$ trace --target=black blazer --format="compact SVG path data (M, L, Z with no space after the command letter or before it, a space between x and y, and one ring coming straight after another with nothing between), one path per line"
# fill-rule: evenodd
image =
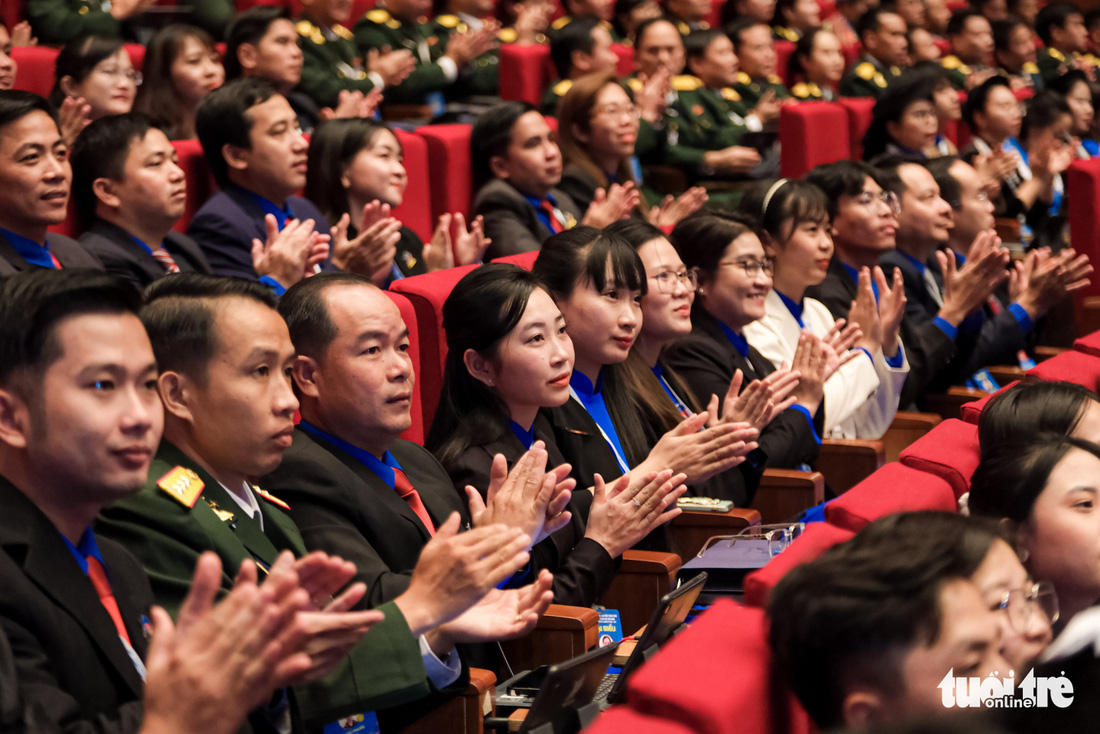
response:
M258 276L253 267L251 251L253 239L266 240L265 214L250 192L238 186L232 185L213 194L196 213L187 229L187 235L199 244L215 274L256 280ZM297 220L314 219L315 230L323 234L329 234L328 221L312 202L301 197L292 196L287 199L287 207Z
M554 574L553 589L555 603L578 606L591 606L610 583L616 570L618 559L613 559L599 543L584 537L587 515L592 500L587 488L591 483L590 476L588 482L579 481L568 507L571 514L570 523L532 548L532 572L546 568ZM504 454L510 468L526 451L517 437L509 431L502 439L478 446L471 446L448 470L456 490L462 494L466 485L474 486L485 496L488 487L493 456ZM534 433L547 444L549 468L566 462L553 441L553 437L545 417L540 415L534 423Z
M945 368L956 352L955 342L941 330L927 320L916 319L908 312L908 307L901 324L900 335L910 367L900 398L899 404L902 408L914 406L920 402L929 386ZM849 274L835 256L830 262L825 280L821 284L808 288L806 295L823 303L835 318L847 318L851 303L857 297L857 283ZM892 278L892 267L884 267L888 278Z
M105 268L96 256L87 251L78 241L58 234L50 233L47 238L50 250L64 268L86 268L100 270ZM37 268L26 261L7 240L4 236L0 234L0 277L33 270Z
M260 481L262 485L290 506L289 515L298 527L307 548L341 556L357 565L356 580L367 584L368 590L362 605L372 607L394 599L406 590L422 549L432 536L402 498L381 479L359 461L341 449L296 428L291 446L277 469ZM459 511L464 526L468 526L469 516L464 497L457 493L444 469L427 450L413 443L399 440L390 449L417 491L437 528L452 512Z
M553 234L539 218L535 208L511 185L502 179L494 179L482 187L475 196L473 216L484 216L484 232L492 241L485 255L486 260L540 249L543 241ZM550 193L557 203L559 210L567 216L571 215L579 222L583 214L567 193L559 189L553 189Z
M1005 307L995 317L986 306L986 316L979 333L971 333L960 325L956 338L956 351L954 356L929 384L929 390L942 391L953 385L963 384L973 374L986 366L998 364L1015 364L1017 351L1028 348L1027 338L1013 315ZM932 322L940 308L926 286L923 275L911 261L898 252L889 252L882 256L881 264L900 268L904 279L907 300L906 317L914 322L938 329ZM928 265L942 292L943 279L937 263Z
M745 385L755 379L761 379L775 370L775 366L750 345L747 357L742 357L726 337L717 321L701 308L695 307L692 314L693 333L665 348L662 358L697 395L725 395L736 370L741 369L745 377ZM819 446L804 415L793 409L788 409L778 416L762 431L758 440L760 449L766 456L766 467L792 469L804 464L811 464L817 457ZM819 435L822 430L823 411L819 410L815 418L815 427Z
M141 725L143 684L91 582L76 563L55 526L22 492L0 477L0 547L0 628L10 642L23 703L37 707L62 728L116 734L139 731ZM119 545L105 538L96 538L126 630L136 652L143 657L147 646L142 621L154 599L147 578L137 561Z
M124 229L106 221L97 218L90 228L79 238L80 243L101 260L108 272L122 276L142 289L167 273L156 258L139 245ZM172 231L166 237L163 244L182 272L195 272L209 274L213 272L197 243L185 235Z

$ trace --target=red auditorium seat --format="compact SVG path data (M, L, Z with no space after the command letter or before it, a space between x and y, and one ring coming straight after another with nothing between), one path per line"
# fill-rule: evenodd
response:
M850 152L842 142L849 140L848 115L840 105L827 102L804 102L799 104L784 106L781 110L779 126L779 138L782 150L781 175L787 178L800 178L819 164L829 163L848 158Z
M425 139L432 167L437 174L430 177L431 189L431 210L433 222L443 213L461 212L464 216L469 212L472 199L472 175L470 142L471 126L464 124L424 125L416 130L417 134Z
M711 8L705 20L714 28L720 28L722 23L721 18L722 7L725 5L725 0L711 0Z
M75 238L82 233L78 231L76 223L75 211L71 195L68 204L66 217L61 223L49 227L47 231L71 238Z
M492 262L498 262L515 264L527 270L531 270L538 256L539 251L533 251L495 258Z
M418 377L424 427L430 427L439 398L442 381L444 363L447 351L442 321L442 306L453 288L464 275L474 269L477 265L468 265L398 280L391 284L391 289L407 297L415 311L419 334L420 355L420 370Z
M788 60L795 48L795 43L783 40L778 40L774 42L774 46L777 56L777 74L782 78L783 84L789 88L791 85L791 80L788 76Z
M593 724L584 729L589 734L637 734L642 731L648 734L692 734L692 730L681 723L659 718L651 717L640 714L626 706L616 706L602 713Z
M616 54L618 58L616 69L617 74L625 77L630 75L634 69L634 51L633 47L620 44L613 44L612 49Z
M146 46L135 43L128 43L124 45L130 58L134 69L140 73L143 69L143 65L146 52Z
M710 734L803 734L811 730L809 719L790 691L777 688L767 636L766 618L763 610L739 605L727 599L720 599L694 621L690 627L672 640L652 659L633 676L627 688L627 699L630 706L642 714L680 722L692 731Z
M942 422L931 431L901 452L900 457L901 463L910 468L934 474L949 484L956 498L968 491L971 478L980 460L977 426L957 419L950 419Z
M418 378L421 373L419 331L414 307L409 299L399 293L387 291L386 295L398 306L403 320L409 331L410 347L408 353L412 362L414 373ZM411 404L412 423L409 429L402 433L401 438L418 444L423 445L426 433L424 422L419 379L414 379L413 393Z
M500 47L500 95L502 99L526 101L539 106L545 90L548 86L552 77L552 67L549 54L549 46L541 44L525 45L507 44Z
M1075 161L1065 173L1066 190L1073 193L1068 198L1068 219L1070 230L1070 237L1076 250L1088 255L1091 261L1100 263L1100 158L1084 161ZM1100 295L1100 278L1093 278L1091 284L1077 292L1078 305L1084 297Z
M177 232L185 232L192 217L216 188L214 181L198 140L178 140L172 142L179 159L179 165L184 170L187 195L184 213L173 228Z
M845 67L849 68L853 66L859 58L862 53L862 47L859 42L854 43L842 46L842 51L845 61ZM822 17L827 17L823 15Z
M864 97L850 98L842 97L837 101L845 110L848 116L851 158L855 160L862 160L862 139L872 120L875 99L870 97Z
M957 511L956 499L951 487L945 480L936 475L908 467L895 461L887 464L824 507L827 522L856 533L874 520L894 513L926 510Z
M849 530L828 523L816 522L807 525L805 531L788 547L764 566L746 576L744 586L744 600L747 605L762 608L766 607L773 589L786 574L795 567L820 557L828 548L851 539L855 534Z
M1100 357L1100 330L1076 339L1073 346L1075 350L1093 356Z
M1093 391L1100 391L1100 357L1094 356L1080 352L1069 350L1043 361L1027 372L1028 378L1052 381L1067 381L1084 386Z
M54 80L54 71L59 49L39 46L13 48L11 56L18 66L13 88L26 91L32 92L44 97L48 97L53 86Z
M394 214L403 224L411 229L426 242L430 240L435 222L432 216L432 206L430 185L431 179L429 172L428 146L425 138L410 132L395 128L395 132L404 152L404 165L406 169L409 183L406 189L402 205L395 210Z
M10 31L17 23L24 19L23 8L24 0L4 0L0 5L0 18L4 24L5 28Z
M960 416L963 421L977 426L981 412L993 397L1018 384L1019 380L1007 384L995 392L987 395L979 400L969 402L962 405L960 409Z

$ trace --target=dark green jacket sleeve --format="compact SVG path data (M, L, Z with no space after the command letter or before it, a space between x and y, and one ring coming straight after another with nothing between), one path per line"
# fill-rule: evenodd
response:
M450 83L443 70L434 60L440 55L433 52L431 64L418 63L414 70L401 84L385 89L385 102L393 104L424 104L426 95L432 92L441 91L448 87ZM388 46L392 49L406 48L399 37L386 35L378 25L364 20L357 24L354 30L357 48L364 56L368 49L381 49Z
M192 0L192 14L191 18L193 23L209 32L217 41L224 40L226 30L234 15L235 11L233 3L228 0Z
M44 44L63 44L79 36L92 35L110 38L118 38L121 34L120 22L108 12L103 11L97 3L82 2L81 0L28 0L25 7L25 14L40 42Z
M374 84L369 78L353 79L340 75L333 60L324 49L303 40L300 44L303 52L303 66L298 89L306 94L322 107L335 107L338 103L340 92L344 90L359 91L365 94L374 89Z

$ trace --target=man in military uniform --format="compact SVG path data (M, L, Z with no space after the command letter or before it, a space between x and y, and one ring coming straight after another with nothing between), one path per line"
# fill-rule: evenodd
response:
M992 67L994 47L992 29L989 21L975 9L967 8L953 14L947 26L947 36L952 52L941 60L941 64L947 71L952 84L956 89L964 91L971 89L995 74L996 70Z
M560 100L571 88L574 80L591 73L614 71L618 62L618 57L612 49L612 39L603 22L592 16L577 19L552 34L550 55L560 80L548 88L539 107L546 114L555 114Z
M822 25L821 20L820 7L815 0L796 0L778 7L776 16L773 20L772 32L775 40L786 41L797 43L803 35Z
M156 4L155 0L57 0L27 0L24 11L40 43L62 45L78 37L88 35L112 38L124 37L136 40L127 22Z
M436 17L432 25L432 31L445 46L452 34L461 34L480 31L491 17L496 0L447 0L446 12ZM472 96L497 97L499 92L499 51L494 47L474 58L467 68L460 73L458 81L447 96L453 99L460 99ZM496 39L501 43L514 43L518 39L514 28L499 28Z
M857 29L864 53L858 62L842 78L839 88L842 97L879 97L892 81L898 77L907 60L908 46L906 23L898 13L875 7L865 12L857 22Z
M552 22L550 26L551 31L558 31L564 28L577 18L584 17L594 17L604 22L606 28L615 42L621 41L612 23L614 16L614 0L563 0L564 14Z
M1005 20L997 21L991 23L994 41L994 59L999 72L1007 76L1014 87L1030 87L1037 91L1043 88L1043 80L1036 63L1036 51L1031 28L1019 18L1011 17Z
M695 31L710 30L710 23L706 20L711 10L711 4L709 0L668 0L665 4L665 18L674 24L681 35L686 36Z
M448 94L452 94L461 73L469 71L470 64L496 45L497 22L486 22L479 31L468 28L465 32L450 32L446 38L440 36L426 17L431 9L431 0L388 0L367 13L354 27L354 38L360 52L366 54L373 49L406 49L412 52L416 67L406 79L386 92L387 103L421 105L430 104L437 112L441 112Z
M740 69L733 87L742 98L746 105L753 106L769 91L779 100L790 98L790 94L777 73L778 60L769 25L752 20L745 20L736 23L728 29L728 34L733 44L734 52L739 60Z
M1047 82L1072 68L1081 68L1092 82L1097 80L1096 67L1100 65L1100 59L1088 52L1088 34L1082 14L1075 6L1064 2L1047 5L1039 13L1036 19L1036 31L1045 46L1038 54L1036 63L1043 80Z

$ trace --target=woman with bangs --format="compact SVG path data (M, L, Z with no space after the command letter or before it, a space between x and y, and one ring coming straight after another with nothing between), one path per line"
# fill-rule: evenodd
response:
M554 235L545 242L532 271L551 294L568 327L575 355L568 402L546 411L556 446L581 478L599 474L605 478L629 475L631 487L646 483L654 472L672 469L682 480L695 484L740 464L756 445L746 441L746 431L736 424L722 424L703 430L708 416L705 412L690 417L660 437L648 436L623 366L642 327L641 301L647 290L645 270L636 252L620 237L582 226ZM659 538L653 545L662 547Z
M758 214L766 251L774 266L774 287L766 297L764 318L745 327L745 336L776 368L793 360L801 335L807 331L836 346L838 367L824 384L824 434L831 437L877 439L883 435L897 413L900 392L910 369L898 336L905 305L904 288L898 271L891 286L880 268L864 268L859 272L857 298L852 302L847 327L844 319L834 319L825 305L805 295L807 289L824 281L833 253L826 199L822 191L808 182L783 179L758 187L745 197L744 207Z
M448 351L439 405L425 444L440 460L460 493L486 492L497 475L514 465L527 450L544 444L549 467L569 467L558 449L544 410L568 402L574 350L562 314L536 276L512 264L494 263L473 270L458 283L444 304L443 315ZM532 549L532 568L552 570L554 599L559 604L591 606L613 578L620 555L673 516L668 509L676 494L670 471L658 473L643 490L650 505L643 511L621 492L607 493L601 481L596 496L583 488L593 485L594 477L571 472L582 488L573 492L568 508L566 524Z
M150 116L171 140L196 139L195 120L197 107L208 93L224 84L225 74L214 40L206 31L193 26L175 24L164 27L155 34L148 44L143 66L143 81L133 105L133 110Z

